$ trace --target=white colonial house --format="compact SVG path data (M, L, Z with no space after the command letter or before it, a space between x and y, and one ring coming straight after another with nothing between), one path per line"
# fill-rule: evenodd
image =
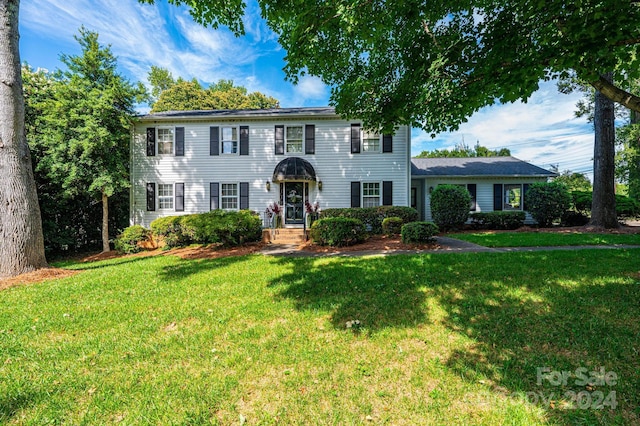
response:
M261 214L274 203L283 207L284 226L293 227L303 226L306 202L325 208L389 205L414 206L423 220L430 220L429 192L440 183L465 184L474 199L472 210L523 209L527 184L546 179L554 174L512 157L461 159L410 159L411 128L400 125L393 134L378 134L366 131L360 121L341 119L332 108L282 108L265 110L237 110L164 112L141 116L132 130L131 157L131 223L147 227L154 219L164 216L204 212L214 209L251 209Z

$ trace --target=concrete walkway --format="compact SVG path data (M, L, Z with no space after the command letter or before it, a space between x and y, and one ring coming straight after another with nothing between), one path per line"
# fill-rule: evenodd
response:
M303 250L299 250L297 245L269 245L260 252L265 255L296 257L342 257L378 255L413 254L471 253L488 252L496 253L517 252L527 252L569 250L608 249L627 249L640 248L640 245L596 245L562 246L522 247L507 247L493 248L481 246L473 243L443 236L439 236L435 238L439 247L435 249L401 250L370 250L335 252L311 252Z

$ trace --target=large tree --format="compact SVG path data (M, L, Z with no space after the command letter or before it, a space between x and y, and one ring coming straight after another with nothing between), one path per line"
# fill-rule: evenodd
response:
M170 72L164 68L152 66L147 78L152 86L152 95L156 98L152 107L152 112L195 110L246 109L255 109L278 108L279 104L278 100L259 92L249 92L244 86L236 86L232 80L221 80L205 89L196 79L189 81L180 78L174 80Z
M472 148L463 143L458 145L457 145L451 150L446 149L429 151L423 151L415 157L418 158L433 158L462 157L466 158L473 157L499 157L510 156L511 152L508 148L504 148L492 150L484 146L482 146L478 143Z
M32 170L31 157L25 135L25 110L22 90L21 67L18 40L18 17L19 1L1 0L0 5L0 184L0 277L16 275L46 266L42 228L35 184Z
M62 62L67 66L67 70L60 73L54 84L53 95L44 103L40 137L47 153L39 161L38 170L45 171L51 181L59 182L67 197L90 194L102 203L102 251L109 251L109 198L129 185L128 173L130 129L135 113L135 104L145 98L146 92L141 84L134 85L117 73L117 61L109 47L100 46L97 33L81 28L80 33L76 38L81 47L81 55L61 55Z

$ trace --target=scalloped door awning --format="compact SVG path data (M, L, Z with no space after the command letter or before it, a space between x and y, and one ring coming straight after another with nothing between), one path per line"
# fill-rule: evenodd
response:
M316 173L312 165L307 161L298 157L290 157L283 160L275 167L272 179L273 182L296 181L317 181Z

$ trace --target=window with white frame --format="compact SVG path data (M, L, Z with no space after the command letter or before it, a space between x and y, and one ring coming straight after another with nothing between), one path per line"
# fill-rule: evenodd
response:
M170 128L158 128L157 131L157 150L158 154L173 154L174 136L174 129Z
M380 136L378 133L362 130L362 152L380 152L381 144L380 140L381 140Z
M237 127L221 127L221 134L222 154L237 154L238 150L238 131Z
M303 149L303 126L287 126L285 134L286 152L289 153L301 153Z
M174 188L173 184L158 184L158 209L174 209Z
M238 210L238 183L222 183L221 185L220 200L221 208L227 210Z
M369 183L364 181L362 189L363 198L362 207L376 207L381 205L380 200L380 182L373 182Z
M503 210L522 210L522 184L504 184L503 188L504 192L503 205Z

